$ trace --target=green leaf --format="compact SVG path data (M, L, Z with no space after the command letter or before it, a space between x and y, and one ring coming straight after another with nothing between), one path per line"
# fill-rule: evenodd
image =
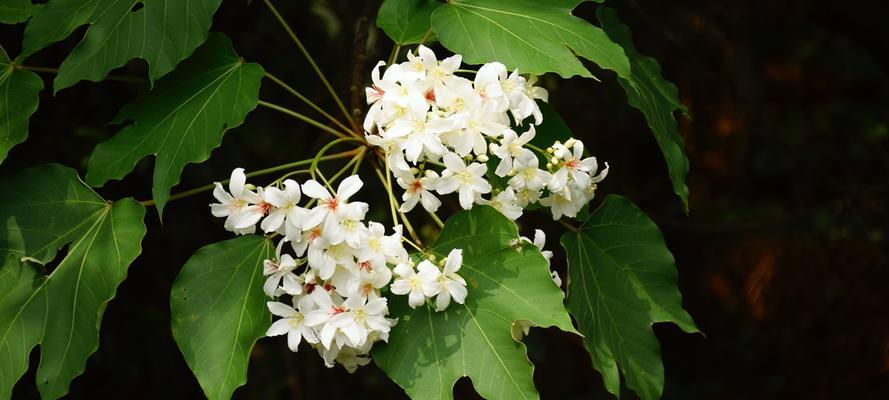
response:
M172 324L173 335L186 361L209 399L229 399L236 388L245 383L250 353L255 342L264 335L271 322L271 317L266 306L266 298L262 288L263 281L262 268L263 260L270 258L274 255L273 244L267 239L257 236L244 236L206 246L196 252L183 267L173 285L171 296Z
M206 40L213 16L222 0L51 0L35 14L26 27L22 55L28 56L52 43L65 39L77 28L85 24L90 25L83 39L62 63L54 82L54 92L58 91L85 79L97 82L103 80L110 71L126 64L130 59L139 58L146 60L149 66L149 77L152 82L173 70L179 62L187 57Z
M256 107L260 82L264 72L258 64L242 62L234 51L229 40L224 35L215 34L173 73L159 81L155 89L123 108L116 118L117 123L127 120L134 121L107 141L98 145L89 159L86 180L91 186L101 186L111 179L121 179L131 171L139 160L149 155L156 155L152 192L160 214L168 199L170 189L177 184L181 173L187 163L199 163L208 159L212 150L220 145L224 131L240 125L247 114Z
M573 16L570 11L581 1L562 1L550 2L527 0L463 0L449 2L432 13L432 27L438 38L445 47L457 53L461 53L465 62L472 64L499 61L511 69L518 68L520 72L539 74L554 72L566 78L576 75L587 77L593 76L582 64L578 57L592 61L602 68L612 70L622 77L630 78L630 65L622 48L611 40L601 29L580 18Z
M28 122L31 115L36 111L39 101L39 93L43 87L43 82L38 75L30 71L14 68L5 50L0 46L0 93L0 134L0 164L6 157L10 149L26 139L28 131Z
M452 303L445 312L436 312L425 306L414 309L408 308L404 297L396 297L390 302L391 314L400 318L390 335L391 342L375 347L373 356L376 363L413 398L430 398L451 399L453 384L462 376L469 376L477 392L486 398L499 399L538 398L533 382L533 366L529 361L523 344L512 338L511 329L516 320L525 320L542 327L555 326L566 332L575 332L563 303L562 292L552 283L547 263L537 248L526 243L515 244L518 238L516 225L491 207L477 206L471 210L458 213L449 218L431 251L442 258L455 248L463 249L463 264L459 272L468 282L468 294L465 305Z
M40 7L40 5L32 4L30 0L0 0L0 23L5 24L15 24L24 22L34 14Z
M385 0L379 10L377 18L377 26L382 29L396 44L403 45L419 43L431 28L430 15L438 8L444 4L436 0ZM426 43L431 39L427 36Z
M26 170L0 184L0 219L4 225L0 233L0 257L4 262L0 275L0 290L4 294L0 301L0 398L9 399L14 384L28 368L28 358L32 348L39 343L41 347L40 363L37 372L37 385L43 399L55 399L65 395L72 379L83 372L87 359L98 347L99 326L106 305L114 297L118 285L125 279L128 267L141 251L140 243L145 231L143 223L144 207L130 198L111 203L105 201L82 182L74 170L58 165L46 165ZM68 244L68 252L48 276L40 266L55 259L58 250Z
M688 201L689 191L685 180L689 170L689 161L685 154L684 141L673 113L678 110L687 115L688 111L680 102L677 87L662 76L660 67L655 59L638 53L633 44L630 29L620 22L614 10L601 6L597 11L597 16L603 27L611 39L623 46L630 60L632 72L632 80L621 77L617 80L627 93L628 102L642 112L665 158L674 192L680 197L684 210L688 213Z
M568 263L568 290L567 307L576 320L595 368L601 372L608 391L618 396L620 392L619 367L626 380L626 385L638 393L642 399L658 399L662 393L664 376L658 341L650 326L657 322L673 322L683 330L690 333L698 331L692 319L682 307L674 259L665 244L661 233L657 226L628 199L611 194L577 232L568 232L562 236L561 243L566 251Z

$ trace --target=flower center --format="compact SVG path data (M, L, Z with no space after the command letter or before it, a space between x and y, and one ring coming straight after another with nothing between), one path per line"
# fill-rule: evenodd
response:
M464 184L468 184L471 182L472 178L471 174L469 172L465 171L460 171L462 172L458 172L454 175L457 177L458 181Z
M325 202L325 205L331 213L336 211L338 206L339 206L339 201L337 197L333 197Z

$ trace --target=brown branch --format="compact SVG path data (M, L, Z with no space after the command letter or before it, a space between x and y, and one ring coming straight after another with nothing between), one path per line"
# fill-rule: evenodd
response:
M363 120L363 95L364 77L366 73L367 57L367 48L369 32L374 27L370 24L376 11L379 7L379 1L366 1L357 20L355 35L353 45L352 68L350 92L351 96L351 109L352 117L360 125Z

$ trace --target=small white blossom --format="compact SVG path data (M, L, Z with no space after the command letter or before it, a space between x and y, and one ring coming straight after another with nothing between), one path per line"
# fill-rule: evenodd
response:
M415 272L413 268L407 264L400 264L394 268L394 272L400 277L394 281L390 287L393 294L400 295L409 294L409 304L413 309L425 303L426 299L439 294L439 288L438 277L440 274L436 266L427 260L423 260L418 266L419 273Z
M467 166L456 154L450 153L445 155L443 160L447 168L443 172L436 189L439 194L448 194L457 191L459 195L460 206L465 209L470 209L478 194L485 194L490 192L492 188L490 184L483 177L487 169L487 165L476 163L472 163Z

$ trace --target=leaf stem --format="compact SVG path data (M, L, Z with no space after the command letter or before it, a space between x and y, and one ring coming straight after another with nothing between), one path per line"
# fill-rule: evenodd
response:
M400 44L396 44L393 48L393 49L388 60L387 67L392 65L397 59L399 53L402 47Z
M252 177L259 176L297 167L311 164L315 159L309 159L301 160L247 173L246 177ZM198 187L171 195L169 201L173 201L212 190L215 188L215 183ZM324 161L353 157L358 150L352 150L344 152L321 157L320 161ZM154 206L156 202L152 199L140 201L143 206ZM224 184L228 183L230 179L224 179L218 183Z
M348 136L340 132L309 117L284 107L261 100L259 100L258 105L278 111L285 114L289 115L329 133L341 138L347 138Z
M432 212L427 210L427 212L433 220L438 226L439 228L443 228L444 226L444 224L441 219L437 216L435 212Z
M269 0L263 0L266 5L300 50L327 89L337 104L340 109L352 126L354 131L358 132L358 125L347 110L345 106L328 81L326 77L315 62L313 58L306 49L283 17Z
M424 34L419 42L418 47L424 44L431 34L433 30L432 31L432 27L430 27Z
M28 66L19 64L11 63L11 66L16 69L28 70L36 72L49 73L54 74L58 74L59 70L58 68L54 68L34 66ZM115 75L106 75L105 80L118 81L122 82L135 83L142 83L147 80L141 78L121 76Z
M350 134L353 132L348 127L325 111L315 103L275 76L268 72L265 72L265 77L272 81L308 105L330 121L335 124L346 133Z

